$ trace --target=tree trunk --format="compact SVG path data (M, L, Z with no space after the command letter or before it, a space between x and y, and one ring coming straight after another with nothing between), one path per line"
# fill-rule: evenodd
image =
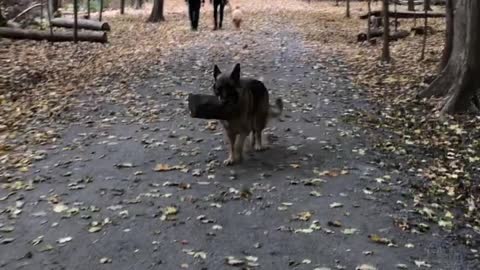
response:
M125 12L125 0L120 0L120 14L122 14L122 16Z
M439 70L442 71L447 65L452 51L453 45L453 35L454 29L453 18L454 14L453 5L453 0L447 0L446 3L446 30L445 45L442 56L440 65L439 66Z
M428 15L427 1L425 1L424 14L425 12L424 25L424 33L422 45L421 55L420 60L424 60L425 58L426 45L428 33L428 19L427 15Z
M60 6L59 0L48 0L50 13L51 14L53 15L54 14L57 12Z
M104 5L104 1L103 3L104 0L100 0L100 4L99 17L99 21L102 21L102 17Z
M91 15L91 5L90 0L87 0L87 17L85 18L90 19Z
M477 77L480 72L480 36L478 30L480 27L480 2L477 0L456 0L452 2L455 9L455 13L453 19L454 24L453 39L453 46L450 58L447 65L440 75L424 93L421 93L420 97L437 96L446 96L442 108L442 113L456 113L469 111L472 107L472 101L476 99L476 95L480 87L480 81Z
M74 37L74 42L77 43L78 41L78 0L74 0L74 23L73 27Z
M145 0L136 0L135 3L135 7L133 8L137 9L141 9L143 7L144 1Z
M163 13L164 0L154 0L154 2L151 14L148 20L148 22L157 22L164 21L165 19Z
M99 22L94 20L78 19L77 23L78 27L78 28L83 29L101 31L110 31L110 25L106 22ZM53 26L58 27L69 28L73 28L74 26L74 22L75 21L70 18L56 18L51 20L52 27Z
M383 14L384 28L383 39L384 45L383 43L382 57L382 61L386 62L390 62L391 58L389 45L390 41L389 36L390 36L389 17L389 0L383 0Z
M371 0L368 0L367 6L368 10L368 14L369 14L367 22L367 40L370 40L371 38L371 15L370 17L371 11Z
M432 11L431 6L431 1L429 0L424 0L424 10Z
M394 31L397 32L398 30L398 23L397 8L397 3L398 2L394 1Z
M346 0L346 17L349 18L350 18L350 0Z
M42 40L45 40L53 42L69 42L74 41L74 36L72 32L54 32L53 35L48 31L27 30L8 27L0 27L0 37L12 39ZM78 41L98 42L103 43L107 43L107 34L104 32L89 32L85 31L83 32L79 32L77 38Z
M408 11L415 11L415 7L414 0L408 0Z

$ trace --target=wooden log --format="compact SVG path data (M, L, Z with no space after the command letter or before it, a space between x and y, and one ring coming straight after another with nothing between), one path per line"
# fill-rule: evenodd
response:
M78 19L78 27L79 29L83 29L99 31L109 31L111 30L110 25L106 22L101 22L92 20L84 19ZM73 28L74 26L74 19L70 18L54 18L51 22L52 26L66 28Z
M425 15L429 18L443 18L445 17L445 13L434 12L430 12L426 15L424 13L418 13L406 11L399 12L395 12L389 11L389 16L398 18L399 19L425 18ZM371 11L370 16L372 16L379 17L383 15L381 10ZM363 19L368 19L369 14L367 13L362 15L358 18Z
M46 40L52 42L67 42L74 41L74 37L73 32L54 32L53 35L48 31L27 30L14 28L4 27L0 27L0 37L12 39L42 40ZM104 32L87 32L83 31L78 33L78 41L94 42L105 43L107 42L107 34Z
M391 41L395 41L400 39L408 37L410 34L409 32L404 30L399 30L401 31L391 33L390 37L389 37ZM372 38L381 37L383 34L383 30L381 29L374 29L370 31L370 38ZM361 33L357 35L357 40L358 42L362 42L367 40L367 33Z
M425 35L425 33L434 34L435 32L435 31L432 27L428 26L427 27L421 26L416 26L418 27L413 27L411 28L411 32L413 32L415 36L420 35Z
M234 117L237 111L235 106L223 104L219 101L217 97L212 95L208 95L190 94L188 97L188 104L190 112L191 117L196 118L207 119L228 120Z

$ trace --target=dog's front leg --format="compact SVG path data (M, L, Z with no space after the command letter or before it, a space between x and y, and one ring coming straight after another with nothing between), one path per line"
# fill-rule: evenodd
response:
M226 133L229 145L229 154L228 158L224 161L224 164L228 166L233 164L235 159L235 146L237 134L230 132L227 131Z

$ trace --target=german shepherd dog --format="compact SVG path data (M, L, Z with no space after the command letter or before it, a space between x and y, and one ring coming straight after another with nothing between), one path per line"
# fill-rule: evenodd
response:
M243 149L245 140L248 135L251 135L251 145L257 152L265 149L262 143L262 131L266 126L269 119L280 116L283 110L283 102L280 98L276 99L275 105L270 105L269 100L269 94L264 84L258 80L245 78L241 78L240 73L240 64L236 64L233 70L230 74L223 74L217 65L214 66L214 77L215 81L213 89L214 93L222 104L234 110L234 116L229 120L221 120L230 146L228 159L224 161L224 165L230 165L241 162L243 158Z

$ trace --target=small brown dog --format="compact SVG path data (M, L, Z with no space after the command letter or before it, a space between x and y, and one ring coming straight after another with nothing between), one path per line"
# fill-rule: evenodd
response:
M235 8L232 13L232 19L233 23L237 30L238 29L239 29L242 22L242 19L243 15L241 10L239 6L235 6Z

